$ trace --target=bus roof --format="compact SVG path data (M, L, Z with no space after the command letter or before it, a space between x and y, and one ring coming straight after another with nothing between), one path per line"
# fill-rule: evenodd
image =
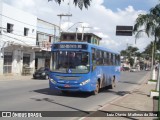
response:
M58 42L53 44L86 44L90 46L101 50L110 52L116 54L121 54L119 52L106 48L102 46L100 46L93 44L85 42Z

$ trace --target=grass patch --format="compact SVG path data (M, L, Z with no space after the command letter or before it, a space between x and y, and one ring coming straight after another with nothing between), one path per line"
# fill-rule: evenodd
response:
M151 90L151 92L160 92L156 90L155 90Z
M147 81L153 82L157 82L157 80L153 80L151 79Z

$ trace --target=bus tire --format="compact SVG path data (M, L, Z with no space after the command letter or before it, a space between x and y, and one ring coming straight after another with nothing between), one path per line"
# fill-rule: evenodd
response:
M99 92L100 86L98 80L96 84L96 88L93 92L93 95L97 95Z
M68 94L68 91L62 90L61 89L62 94Z
M111 80L111 85L109 87L110 89L114 89L116 86L115 80L115 76L113 76L113 78Z

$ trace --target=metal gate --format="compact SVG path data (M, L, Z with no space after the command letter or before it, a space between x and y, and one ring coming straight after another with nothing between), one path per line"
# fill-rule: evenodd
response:
M12 53L10 52L5 52L4 55L4 59L3 72L5 74L11 73L12 71Z

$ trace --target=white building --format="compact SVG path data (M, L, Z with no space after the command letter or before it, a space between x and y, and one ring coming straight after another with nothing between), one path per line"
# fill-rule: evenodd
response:
M35 16L15 8L6 4L1 1L0 2L0 75L7 74L17 75L21 75L24 67L24 65L33 71L34 71L35 67L35 51L39 49L35 47L36 45L36 41L37 21L37 17Z
M35 65L36 69L39 69L41 67L50 67L51 51L51 45L59 40L57 36L59 36L59 26L56 25L40 19L37 19L37 34L36 45L41 48L41 51L37 51L35 54Z

